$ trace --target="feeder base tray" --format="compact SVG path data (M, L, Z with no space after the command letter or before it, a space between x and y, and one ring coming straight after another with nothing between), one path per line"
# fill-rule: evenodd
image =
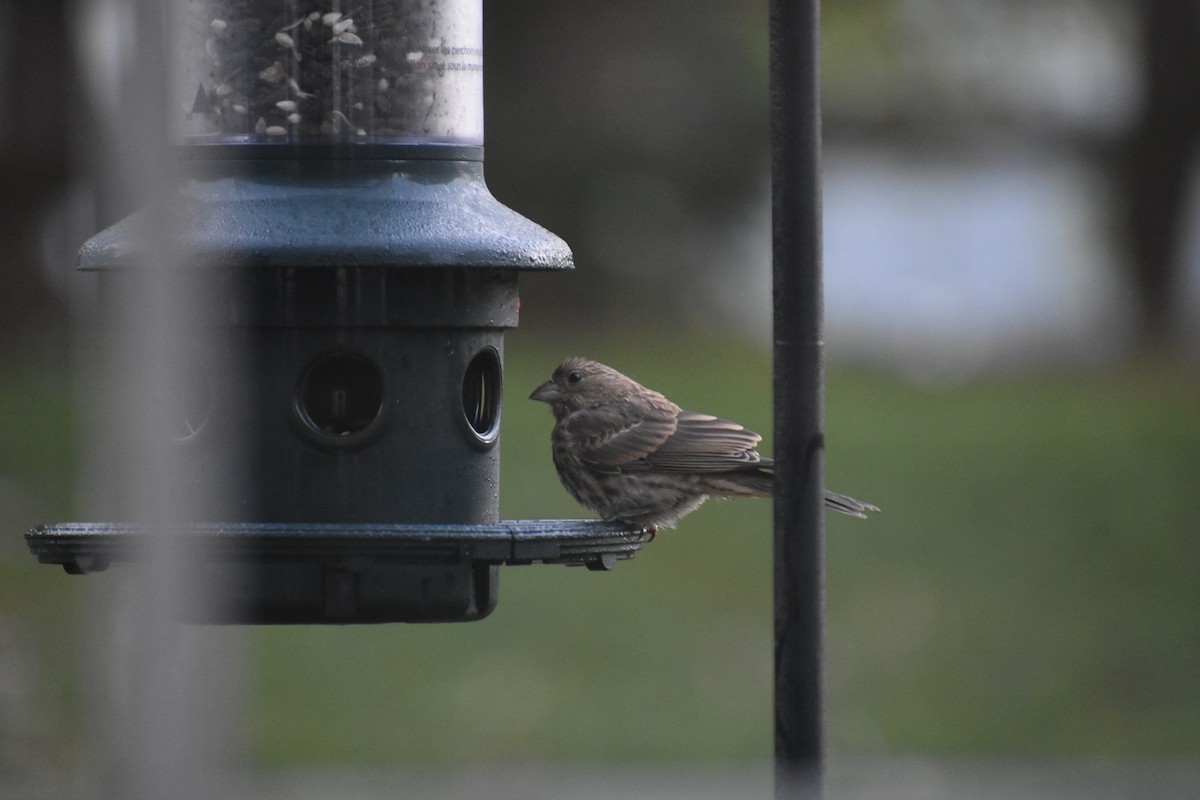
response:
M486 525L423 524L210 523L182 525L162 531L170 536L153 540L179 547L178 557L219 602L220 608L199 613L197 621L236 623L342 623L410 621L465 621L483 618L495 607L498 594L498 566L536 563L582 565L595 570L610 570L617 561L632 558L653 535L618 524L586 520L515 520ZM41 563L62 565L69 574L99 572L116 562L131 561L146 553L150 527L132 524L68 522L41 526L25 534L28 546Z

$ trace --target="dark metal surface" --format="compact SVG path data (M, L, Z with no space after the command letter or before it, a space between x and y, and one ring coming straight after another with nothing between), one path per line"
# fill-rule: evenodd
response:
M823 381L819 87L819 3L815 0L770 0L770 75L774 280L775 454L778 480L775 498L775 726L776 794L777 798L820 798L824 755L823 720L824 513L823 508Z
M41 526L25 534L28 547L41 563L62 565L70 575L104 571L112 564L137 560L150 535L171 536L179 557L218 601L193 614L192 622L234 624L323 624L472 621L484 618L497 605L499 565L560 564L606 570L636 554L652 535L617 524L586 520L517 520L488 525L422 524L208 523L152 531L146 526L117 523L72 522Z
M536 520L508 520L486 525L444 524L205 523L181 526L165 533L180 535L198 556L211 559L250 560L280 556L322 559L355 558L382 560L398 558L429 563L471 560L493 564L523 565L541 563L593 567L631 558L652 538L649 533L614 522L567 519L540 519ZM130 560L137 555L140 539L151 533L146 526L121 523L69 522L38 526L24 535L31 552L42 563L63 565L72 575L102 570L113 563Z
M594 519L508 519L489 525L424 523L398 524L250 523L241 522L189 524L165 532L188 538L199 554L209 558L269 558L276 554L303 555L320 558L356 555L378 559L402 557L438 561L477 560L492 564L562 564L583 567L612 555L619 560L631 559L653 535L615 522L601 522ZM24 535L31 553L43 564L71 565L71 573L93 572L136 556L139 538L151 534L145 525L103 522L65 522L39 526Z
M503 385L503 331L518 324L518 272L573 268L571 252L561 239L494 200L484 181L480 148L385 146L194 147L183 151L186 176L163 207L140 211L95 236L80 251L79 268L96 273L109 329L125 332L142 321L127 299L148 275L139 265L171 270L176 287L195 312L182 323L167 358L182 367L164 392L172 442L161 438L163 467L199 482L223 501L191 514L179 540L198 575L234 616L219 621L278 623L480 620L496 605L500 563L560 562L606 568L632 553L627 535L538 523L521 530L499 524L499 438ZM29 540L38 557L74 572L93 571L136 552L142 530L118 523L40 527ZM173 217L183 259L152 258L148 226ZM223 519L271 521L224 524Z

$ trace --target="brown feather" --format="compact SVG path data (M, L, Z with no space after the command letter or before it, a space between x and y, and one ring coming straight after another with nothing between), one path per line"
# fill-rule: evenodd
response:
M562 484L577 501L606 518L645 528L670 527L710 497L770 496L774 487L773 461L756 452L762 437L737 423L709 415L685 411L663 396L613 369L590 359L574 357L565 360L547 381L533 391L531 398L549 404L556 420L551 436L553 459ZM846 496L826 491L825 504L832 509L857 517L879 509Z

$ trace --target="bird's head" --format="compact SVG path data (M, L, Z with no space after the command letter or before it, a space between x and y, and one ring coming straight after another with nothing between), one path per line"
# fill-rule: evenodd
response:
M530 399L549 404L556 417L559 418L582 409L620 403L650 391L619 372L601 363L580 357L572 357L565 360L554 372L549 380L542 384L530 394Z

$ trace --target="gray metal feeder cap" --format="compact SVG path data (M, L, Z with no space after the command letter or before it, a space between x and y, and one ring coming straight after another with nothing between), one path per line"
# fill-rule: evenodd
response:
M399 160L337 159L196 160L188 163L187 176L177 195L180 243L190 255L211 266L314 267L435 267L529 270L561 270L574 268L571 250L562 239L495 200L485 184L482 161L411 158ZM149 211L143 209L93 237L81 249L77 265L85 271L118 268L138 259L150 233Z

